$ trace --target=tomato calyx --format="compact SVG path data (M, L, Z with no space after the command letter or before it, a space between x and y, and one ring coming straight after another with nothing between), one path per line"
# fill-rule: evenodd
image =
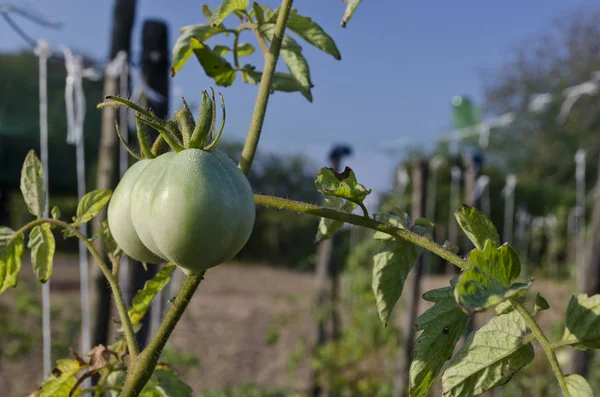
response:
M202 100L197 124L184 98L182 98L183 107L177 111L171 119L167 120L160 119L151 111L143 108L125 98L110 95L105 97L105 101L99 104L98 108L110 106L118 107L123 106L135 111L137 137L141 153L136 153L131 146L125 142L117 125L116 130L120 140L131 156L138 160L145 159L153 159L169 151L179 152L186 149L194 148L209 151L215 147L224 129L226 114L223 96L219 93L222 112L222 118L219 130L216 134L216 100L214 91L211 87L211 96L206 90L202 92ZM151 144L150 139L149 128L156 130L160 135Z

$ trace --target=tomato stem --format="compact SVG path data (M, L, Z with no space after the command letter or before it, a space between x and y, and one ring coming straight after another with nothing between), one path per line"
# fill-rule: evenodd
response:
M224 129L226 118L226 110L225 106L224 99L221 93L219 93L220 100L221 104L222 114L222 120L220 128L217 134L212 140L204 149L204 150L208 151L212 149L217 143L219 140ZM213 122L213 128L216 123L216 116Z
M242 151L241 158L238 166L246 175L249 173L257 148L263 126L272 85L277 63L279 57L282 44L287 23L292 8L293 0L282 0L270 49L265 54L264 70L262 75L249 130L244 147ZM260 37L260 31L256 34Z

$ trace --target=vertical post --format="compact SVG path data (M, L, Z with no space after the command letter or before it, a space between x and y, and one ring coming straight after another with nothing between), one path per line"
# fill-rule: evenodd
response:
M600 163L599 161L596 185L594 188L594 204L592 214L588 250L585 265L580 270L580 276L578 279L578 289L580 293L585 293L591 296L600 293ZM573 351L571 364L573 373L579 374L585 377L588 375L590 368L590 363L593 356L593 352Z
M505 201L504 213L503 240L508 243L512 245L513 224L514 220L514 211L515 189L517 181L516 176L512 174L508 174L506 178L506 183L502 191Z
M142 29L142 37L141 82L143 86L143 93L140 99L141 103L144 107L151 108L159 118L167 118L169 111L169 91L170 85L169 74L170 60L169 56L168 27L165 22L157 20L145 20ZM142 327L137 335L140 347L145 346L151 333L157 328L161 318L164 305L164 297L161 293L158 298L153 301L151 309L142 321ZM145 282L151 279L158 270L158 266L154 264L148 264L148 271L144 270L141 264L131 261L131 288L132 294L143 288ZM153 133L158 137L158 132Z
M431 221L435 223L436 195L437 191L438 168L446 161L442 156L436 155L429 160L429 177L427 180L427 188L426 205L425 216ZM423 274L425 275L429 274L434 257L430 252L423 252Z
M44 176L45 200L44 217L49 217L49 178L48 155L48 126L47 105L48 101L47 92L47 60L51 55L51 50L49 44L44 41L40 41L35 48L35 52L39 59L39 106L40 128L40 153L42 169ZM42 285L42 314L43 346L43 365L44 377L51 372L51 335L50 312L50 279Z
M406 168L403 166L398 169L396 177L397 179L397 185L398 193L397 191L398 199L398 208L402 211L404 207L404 193L406 188L410 181L410 179Z
M394 383L394 396L399 397L405 397L409 395L409 371L413 356L415 333L414 324L418 315L421 290L420 288L423 266L423 257L422 254L409 274L404 285L404 293L406 297L406 307L408 311L406 314L406 321L404 326L405 334L403 347L398 360L398 370L396 379ZM424 216L426 207L426 197L427 165L421 158L417 157L412 161L412 213L411 215L413 219Z
M583 271L585 259L585 189L586 191L585 180L586 153L584 149L580 149L575 153L576 171L576 194L577 208L576 219L577 247L576 255L577 267L577 277L576 281L580 284L585 283L581 279L583 275Z
M102 125L98 156L97 179L97 189L114 189L117 183L118 168L117 164L119 151L118 147L119 143L115 128L116 110L112 107L104 107L102 111ZM135 15L136 0L115 0L114 4L111 39L110 60L115 59L120 50L130 54L131 38ZM94 345L107 344L110 322L111 292L104 276L95 265L92 270L94 304L95 308ZM119 86L117 77L106 74L104 84L104 95L117 95ZM101 222L106 219L106 209L94 219L92 225L93 233L99 232Z
M461 168L457 166L453 166L451 170L450 203L448 233L448 240L452 246L456 246L458 243L458 224L455 218L454 213L460 205L460 185L462 174ZM449 265L446 272L450 274L454 272L455 266Z

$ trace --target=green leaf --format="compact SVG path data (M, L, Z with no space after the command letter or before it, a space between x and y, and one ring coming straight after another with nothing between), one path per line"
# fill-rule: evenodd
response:
M319 223L315 242L318 243L328 239L332 236L343 226L344 222L337 220L321 217ZM346 201L341 198L332 196L325 196L324 199L323 206L350 213L358 206L350 201Z
M288 29L297 34L310 44L333 56L337 60L341 60L341 55L333 39L315 22L309 17L303 16L298 14L297 10L292 10L288 22Z
M253 6L253 8L249 15L254 15L259 26L265 23L264 15L264 8L260 6L257 2L253 2L252 8Z
M222 86L229 86L235 81L235 72L230 64L222 57L212 50L212 49L193 37L191 39L193 51L203 68L207 76L212 77L217 85Z
M594 295L590 297L586 294L581 294L572 297L567 308L565 333L564 331L563 340L577 342L573 347L579 350L597 349L600 348L600 295Z
M35 397L69 397L70 392L77 380L75 376L78 372L87 367L87 364L79 360L73 359L62 359L57 361L57 365L49 376L41 385Z
M162 268L153 278L145 283L143 289L137 292L132 301L132 306L128 311L129 316L133 325L139 323L146 313L155 297L168 283L176 267L173 263L169 263Z
M212 26L220 25L223 20L232 13L236 11L244 11L248 8L249 4L249 0L223 0L221 4L215 11L212 16L211 23Z
M51 215L53 219L58 220L60 219L61 214L60 209L56 206L54 206L51 211Z
M202 12L206 20L210 23L213 17L213 13L208 5L202 5L201 10L202 8Z
M231 52L231 48L227 47L229 46L221 45L215 45L213 48L213 52L218 55L221 56L223 56L230 52Z
M451 397L470 397L484 392L509 381L517 371L532 361L534 357L534 351L531 343L526 343L530 331L522 317L518 312L514 311L509 313L492 318L489 322L478 330L469 335L464 345L451 360L442 378L442 384L444 396Z
M359 184L353 171L347 166L342 173L337 173L333 168L320 168L315 184L319 192L324 194L343 198L356 203L362 203L366 196L371 193L371 189L366 189L363 185Z
M458 306L454 297L454 286L456 278L451 281L451 286L426 292L423 296L424 300L436 303L433 307L424 312L416 321L416 331L423 331L416 342L414 356L410 369L410 396L415 397L425 397L435 380L444 363L451 357L456 344L461 337L467 325L468 317Z
M349 22L356 10L356 9L361 2L363 0L344 0L347 2L347 6L344 13L341 23L341 27L346 27L348 22Z
M15 234L15 231L8 227L6 227L2 226L1 228L0 226L0 249L7 247L11 241Z
M536 312L548 310L550 307L546 299L539 293L536 294L535 306L534 311Z
M112 194L112 190L95 190L84 195L78 204L76 216L76 223L79 224L88 222L101 212L110 199Z
M500 245L498 232L493 224L483 213L476 209L463 204L462 206L455 211L455 218L457 219L458 223L469 239L477 249L482 250L485 245L486 240L491 240L494 247L498 247Z
M37 278L40 282L45 283L50 277L52 273L54 253L55 253L55 241L49 223L43 223L43 224L36 226L31 230L27 247L31 249L31 255L32 265Z
M520 274L520 264L517 254L509 245L505 244L498 248L494 248L491 240L487 240L483 252L476 249L471 251L468 258L469 268L461 273L455 291L455 295L458 303L468 314L486 310L499 304L504 301L522 294L532 285L533 280L523 283L510 284Z
M193 53L192 38L195 38L197 41L204 42L213 36L217 34L225 32L225 29L221 27L214 27L204 24L197 25L189 25L181 28L181 35L177 40L173 48L172 53L171 76L173 77L183 66Z
M40 161L33 150L30 150L27 155L23 164L20 183L20 189L29 211L36 217L41 218L44 212L46 203L44 177Z
M255 48L251 44L247 43L243 43L238 45L238 56L241 57L250 55L255 52ZM232 49L227 46L223 45L214 45L213 52L219 56L223 56L232 51Z
M158 364L151 378L140 394L140 397L192 397L192 389L180 379L177 374L171 368L164 364Z
M303 89L291 74L280 72L275 72L272 82L271 93L276 91L292 93L293 92L300 92L304 95ZM247 64L242 72L244 82L250 83L257 86L261 81L262 73L254 70L249 67Z
M591 387L587 381L582 376L577 374L573 374L565 377L566 382L567 386L567 391L571 395L567 397L594 397L593 391Z
M284 34L280 54L294 78L297 82L303 95L312 103L312 96L311 89L313 85L311 81L308 63L302 52L302 47L291 37ZM263 24L260 29L265 39L271 42L273 38L275 30L275 24Z
M402 240L386 240L381 248L373 257L374 262L372 284L372 288L375 296L376 304L379 316L382 322L387 325L394 307L401 295L408 274L414 265L420 253L420 248L409 242Z
M15 287L17 284L18 277L21 267L21 260L24 250L24 237L22 233L19 236L15 238L6 246L0 250L0 294L10 287Z

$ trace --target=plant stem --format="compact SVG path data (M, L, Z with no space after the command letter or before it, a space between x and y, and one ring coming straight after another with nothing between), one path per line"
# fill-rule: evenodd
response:
M232 48L234 59L234 64L236 68L239 67L238 50L239 37L239 33L236 31L235 35L234 33L233 50Z
M511 303L514 309L522 316L546 354L550 363L551 367L560 386L562 392L565 397L569 397L566 381L565 377L561 369L555 354L553 345L549 341L533 317L522 304L515 300L511 300Z
M282 0L270 49L265 55L265 63L260 85L250 126L248 134L241 156L239 167L245 175L249 173L257 148L264 121L274 75L281 48L286 26L291 10L293 0Z
M389 224L379 222L370 218L328 208L301 202L276 197L254 194L254 202L259 205L285 210L338 220L351 224L365 227L374 230L383 232L395 237L411 242L439 256L463 270L467 268L468 264L465 260L428 238L417 234L405 229L397 228Z
M189 303L194 293L203 279L204 272L199 274L187 276L180 289L172 307L168 311L159 328L149 344L139 356L128 373L122 393L119 397L137 397L150 378L155 368L162 351L176 325Z
M118 282L107 265L103 260L102 257L88 238L81 233L78 229L63 221L49 218L42 218L30 222L24 226L15 233L15 237L36 226L45 223L49 223L71 231L77 237L81 240L94 258L107 280L112 290L124 333L130 355L133 361L138 356L139 352L132 325L128 313L124 298Z

